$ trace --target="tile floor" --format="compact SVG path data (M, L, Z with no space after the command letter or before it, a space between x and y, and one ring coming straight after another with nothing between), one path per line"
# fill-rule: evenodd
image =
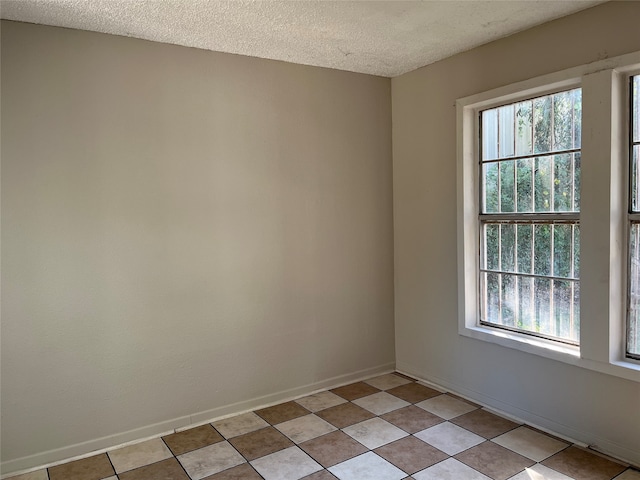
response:
M640 472L527 426L515 423L450 394L443 394L400 374L388 374L264 409L244 414L87 458L15 477L10 480L311 480L508 480L640 480Z

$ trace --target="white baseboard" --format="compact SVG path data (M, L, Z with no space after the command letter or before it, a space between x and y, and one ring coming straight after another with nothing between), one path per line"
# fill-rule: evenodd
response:
M520 408L516 406L448 381L427 373L418 371L410 366L399 362L396 366L397 371L412 377L426 384L433 385L436 389L448 391L493 410L499 414L542 430L576 444L587 447L617 459L629 465L640 466L640 452L593 434L555 421ZM582 439L591 439L590 444L585 443Z
M107 436L3 462L0 465L1 478L5 479L12 476L33 471L84 458L132 444L158 437L230 416L262 408L308 395L323 390L336 387L394 371L395 363L390 363L343 375L263 396L172 419L162 422Z

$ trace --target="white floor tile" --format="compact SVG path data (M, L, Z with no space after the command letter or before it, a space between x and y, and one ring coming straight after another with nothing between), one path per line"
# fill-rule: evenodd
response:
M311 412L315 412L339 405L347 402L347 400L329 391L324 391L296 400L296 402Z
M368 452L363 454L329 468L328 470L340 480L399 480L407 477L407 474L373 452Z
M186 471L193 480L198 480L203 478L244 463L246 461L227 441L218 443L181 455L177 457L180 462Z
M539 462L562 450L568 446L568 444L555 439L526 427L523 426L510 431L495 438L491 441L500 445L535 461Z
M490 478L466 465L452 458L450 458L412 475L415 480L491 480Z
M380 376L364 381L368 384L372 386L381 390L386 390L410 383L411 381L397 375L391 374L388 374Z
M540 464L536 464L531 467L527 468L522 472L521 472L507 480L574 480L573 478L565 475Z
M410 405L410 403L405 401L385 392L380 392L354 400L351 402L377 415L381 415Z
M405 431L379 418L373 418L368 420L352 425L343 429L343 432L347 434L371 450L404 437L408 435Z
M256 470L261 475L267 480L296 480L316 472L322 470L321 466L299 448L294 446L252 461L251 464Z
M301 443L337 430L334 426L313 414L309 414L274 426L289 438L295 443Z
M211 424L227 439L255 431L270 425L267 422L253 412L243 414L214 422Z
M415 405L446 420L448 420L477 409L478 408L463 401L447 395L442 395L422 401Z
M424 430L415 434L416 437L428 443L449 455L455 455L485 441L484 438L456 425L452 424L447 421Z

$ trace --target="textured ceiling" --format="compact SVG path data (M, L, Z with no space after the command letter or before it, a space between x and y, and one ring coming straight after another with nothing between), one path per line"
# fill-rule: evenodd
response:
M586 0L439 1L304 1L133 0L1 0L0 16L6 19L121 35L161 42L329 68L393 77L496 39L603 2Z

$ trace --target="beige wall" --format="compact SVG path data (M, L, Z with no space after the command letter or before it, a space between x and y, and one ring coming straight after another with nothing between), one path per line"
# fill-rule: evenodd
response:
M640 2L615 2L596 7L447 59L392 80L394 197L396 362L399 369L439 383L485 403L544 427L640 463L640 384L458 335L456 245L456 99L533 77L609 57L640 50Z
M217 53L66 29L2 22L2 457L5 472L45 463L312 390L394 367L390 79Z

